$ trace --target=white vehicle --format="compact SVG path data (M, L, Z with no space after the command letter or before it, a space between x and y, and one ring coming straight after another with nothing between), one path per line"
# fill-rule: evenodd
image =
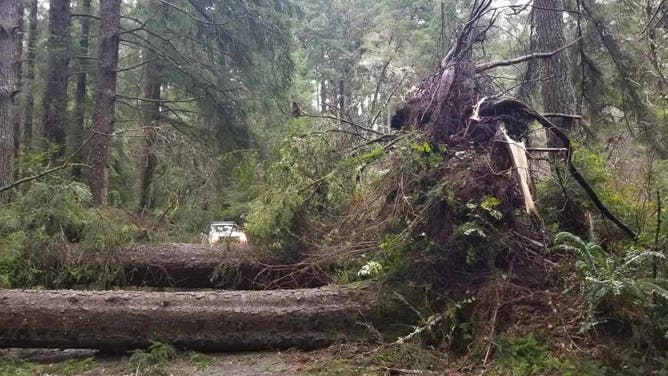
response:
M247 244L247 238L245 234L235 222L229 221L221 221L217 222L213 222L210 226L208 237L208 241L209 245L214 245L227 242L234 243Z

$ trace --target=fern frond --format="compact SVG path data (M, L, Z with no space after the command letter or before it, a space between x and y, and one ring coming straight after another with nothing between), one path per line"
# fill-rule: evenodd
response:
M555 243L562 245L569 245L578 249L584 250L588 247L585 242L579 237L571 233L567 232L561 232L556 235L555 239Z
M650 295L656 295L668 301L668 280L662 279L643 279L635 282L639 289L641 289L645 294Z
M650 259L660 259L665 260L666 256L662 253L654 251L648 250L643 250L636 253L631 253L627 255L626 260L624 264L625 266L629 266L642 263L644 261Z

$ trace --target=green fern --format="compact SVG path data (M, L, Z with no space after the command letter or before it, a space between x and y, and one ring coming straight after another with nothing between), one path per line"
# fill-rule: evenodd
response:
M562 232L556 236L555 241L557 248L571 252L577 256L576 267L583 280L583 295L593 309L609 298L616 298L627 304L646 306L654 296L668 301L668 280L661 278L651 278L644 275L651 269L650 264L658 259L665 260L665 256L660 253L644 249L629 248L622 259L606 253L600 245L587 242L570 233Z

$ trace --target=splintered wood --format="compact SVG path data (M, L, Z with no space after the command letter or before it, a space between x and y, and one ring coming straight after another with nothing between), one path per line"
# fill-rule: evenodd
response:
M539 214L537 210L530 190L531 180L529 166L526 149L524 142L513 140L507 133L506 131L502 126L501 131L508 145L512 161L521 190L524 199L525 207L527 214L538 216Z

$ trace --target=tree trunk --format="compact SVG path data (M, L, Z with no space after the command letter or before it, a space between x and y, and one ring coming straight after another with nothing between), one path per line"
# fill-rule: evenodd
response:
M317 287L330 283L330 278L321 267L306 262L296 263L291 260L282 259L273 254L258 254L258 250L244 245L229 245L213 247L188 244L165 244L136 246L108 253L92 252L77 248L71 247L59 254L59 264L64 269L84 268L90 270L119 270L124 273L117 278L118 283L131 286L167 287L188 288L217 288L246 290L261 289L288 289ZM83 284L94 281L79 281Z
M148 49L144 51L145 67L143 87L143 97L150 100L141 103L143 123L145 128L145 136L143 153L142 158L142 165L141 188L139 206L141 213L153 208L153 203L152 190L154 174L158 163L155 146L159 129L161 89L161 83L160 66L155 60L155 54Z
M19 1L18 12L18 28L16 36L16 62L14 66L16 82L15 86L17 91L22 92L22 77L23 71L22 67L23 51L23 34L24 24L23 20L24 12L24 7L22 1ZM14 95L13 126L13 145L15 162L17 161L20 151L21 112L17 110L20 108L20 95ZM15 175L18 176L18 163L15 163Z
M550 58L540 60L541 91L540 91L543 102L544 111L552 113L573 113L575 106L574 98L571 94L571 89L569 75L569 65L565 54L556 54ZM565 45L564 26L562 11L557 9L564 9L563 0L534 0L535 7L533 8L536 33L536 47L538 51L543 52L554 51ZM554 119L555 124L567 132L572 129L572 119ZM556 137L552 136L548 138L548 147L564 147Z
M15 80L16 48L16 41L19 25L18 2L14 0L0 0L0 187L10 184L13 180L13 120L14 96L16 92ZM9 195L0 194L0 203L9 201Z
M575 110L575 100L571 92L569 72L569 65L566 54L557 54L548 59L543 59L539 61L541 85L540 92L542 99L544 112L572 114ZM562 0L534 0L533 17L535 23L536 47L539 52L553 51L565 45L563 13L560 9L565 8ZM584 225L584 213L577 203L567 197L563 197L556 202L556 211L560 229L577 234L582 234L587 229ZM573 129L573 119L557 118L552 121L567 134ZM548 147L555 148L565 147L562 142L555 134L548 132L547 139Z
M120 36L119 25L121 0L102 0L100 4L100 16L101 20L100 33L101 38L100 42L95 101L95 108L93 118L93 130L95 134L91 142L91 162L93 170L91 187L94 203L98 205L106 205L108 201L109 178L108 173L109 151L115 109L118 51Z
M69 133L70 139L69 145L72 150L76 150L84 142L86 105L87 93L87 72L89 65L87 59L89 51L89 40L91 21L90 17L84 17L81 17L81 36L79 40L79 50L78 54L81 56L78 61L78 66L77 83L75 97L75 103L72 127ZM91 0L82 0L80 13L87 15L91 14ZM73 167L73 176L80 181L82 172L80 166ZM82 157L80 153L74 158L73 162L78 163L82 163Z
M70 7L70 0L49 0L49 38L47 46L48 58L47 62L46 83L43 98L43 107L44 115L42 125L42 137L60 147L59 151L54 157L63 156L65 143L65 121L66 117L69 53L68 54L69 42Z
M345 72L343 76L339 81L338 94L338 99L339 103L338 104L339 108L338 110L338 114L340 121L340 125L344 125L343 120L346 114L346 108L347 104L345 92Z
M325 346L333 342L363 334L363 328L358 322L372 313L373 308L377 306L377 297L372 288L359 286L355 288L330 286L325 288L301 290L226 292L209 291L197 292L94 292L64 290L44 291L0 290L0 347L47 348L89 348L115 352L148 347L153 339L169 343L176 346L201 351L233 351L267 349L282 349L294 347L309 349Z
M38 0L31 0L30 3L28 27L29 31L27 49L27 59L26 76L24 88L25 92L24 119L24 146L26 150L30 150L32 146L33 126L33 117L34 105L33 88L35 77L35 62L36 54L35 54L37 35L37 22Z
M530 60L525 63L525 69L522 75L522 79L516 91L515 97L519 100L532 106L532 96L535 92L535 79L537 75L538 62L534 60ZM530 28L529 43L529 53L545 52L547 51L540 51L536 48L535 19L535 12L532 7L532 10L529 15Z
M326 80L322 80L320 85L320 112L324 114L327 113L328 109L327 104L327 82Z

